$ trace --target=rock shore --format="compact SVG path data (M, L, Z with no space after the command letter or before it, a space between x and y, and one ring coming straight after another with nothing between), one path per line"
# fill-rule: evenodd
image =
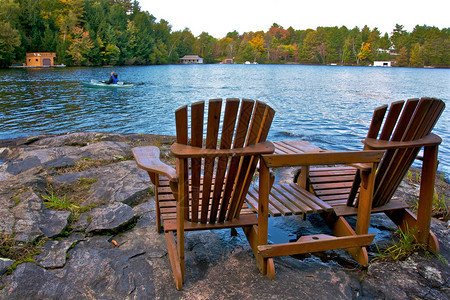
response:
M450 228L448 223L433 218L432 229L441 244L441 259L418 252L403 261L392 262L374 261L366 269L362 268L343 251L339 250L299 257L283 257L275 259L276 276L273 282L257 271L254 257L242 231L232 237L229 230L186 233L186 280L182 291L177 291L174 286L164 235L156 232L153 189L146 172L138 168L132 159L131 147L156 144L165 156L175 138L167 136L89 132L80 132L57 135L45 135L9 140L0 140L0 203L0 232L2 236L1 251L7 250L6 239L12 236L18 245L38 245L38 251L22 262L0 257L0 299L254 299L450 299L450 270L446 261L450 261ZM315 229L318 225L314 216L305 221L293 217L272 219L269 240L279 234L290 235ZM374 215L371 220L371 231L377 233L376 244L389 244L396 227L382 215ZM404 184L398 193L402 197L413 199L418 187ZM64 201L68 205L66 210L55 209L54 201ZM281 180L291 180L291 174L280 172ZM372 256L376 251L376 245L369 247Z

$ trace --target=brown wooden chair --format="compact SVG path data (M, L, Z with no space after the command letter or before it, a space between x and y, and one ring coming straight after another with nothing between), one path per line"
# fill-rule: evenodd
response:
M439 253L439 246L436 237L430 230L432 203L437 162L438 147L441 142L441 138L431 132L444 109L446 104L441 100L430 98L411 99L406 102L400 101L392 103L386 118L383 122L387 109L387 105L375 109L369 131L364 142L364 150L386 150L381 162L377 169L373 195L372 212L383 212L395 222L403 231L410 230L415 230L417 242L427 245L428 249L435 253ZM355 215L358 204L358 191L361 180L361 173L359 168L351 167L320 168L307 170L302 175L312 191L322 200L332 206L334 211L337 216ZM418 211L416 216L408 209L409 205L401 199L391 199L422 147L424 149Z
M185 268L184 239L184 231L217 229L242 227L255 254L257 253L257 246L267 243L267 227L259 231L257 217L252 210L247 208L244 199L251 184L256 167L261 155L274 152L274 145L266 140L275 111L262 102L245 99L227 99L222 120L221 122L222 99L216 99L208 101L206 136L204 132L205 101L194 103L190 106L190 122L188 122L189 111L186 105L175 111L177 141L172 145L171 150L176 159L176 170L159 161L159 149L155 147L137 147L132 150L138 166L147 171L156 188L157 228L160 232L162 220L167 243L170 260L176 287L180 290L184 281ZM257 258L257 265L263 264L263 260ZM189 127L191 134L189 139L188 134Z
M392 104L379 136L387 106L383 106L375 110L363 151L340 152L323 150L306 142L299 141L285 142L274 142L276 149L273 154L263 155L263 162L260 167L260 183L259 192L254 188L250 190L246 200L251 207L267 207L271 216L295 214L320 213L334 233L334 236L319 234L301 237L297 242L258 246L258 254L264 258L267 273L270 278L274 277L273 257L337 249L346 249L361 265L368 265L368 256L365 246L372 242L374 234L368 234L370 214L374 212L384 212L403 230L416 228L416 237L418 242L428 245L430 250L437 253L439 248L436 238L430 231L430 222L435 173L437 165L437 151L442 139L430 133L446 105L440 100L425 98L408 100L405 105L403 101ZM408 205L400 201L389 201L422 147L424 152L418 214L417 218L407 209ZM271 187L267 182L273 182L268 169L288 166L302 166L297 184L276 184ZM350 215L357 215L356 227L354 230L344 218ZM348 165L349 166L310 168L309 166L332 164Z

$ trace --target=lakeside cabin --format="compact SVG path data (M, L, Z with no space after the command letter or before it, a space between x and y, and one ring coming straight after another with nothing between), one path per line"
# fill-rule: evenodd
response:
M50 67L54 66L54 59L56 56L56 54L52 52L37 52L33 53L26 53L26 66L29 67Z
M179 63L184 64L203 64L203 58L197 55L186 55L178 60L181 62Z

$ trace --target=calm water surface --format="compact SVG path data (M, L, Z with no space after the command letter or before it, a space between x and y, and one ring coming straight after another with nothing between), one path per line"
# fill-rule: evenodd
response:
M450 137L447 124L450 118L450 70L432 69L345 67L334 66L262 65L176 65L170 66L121 67L112 69L104 68L68 68L56 69L0 70L0 139L44 133L56 133L88 130L124 133L145 133L175 135L174 110L182 105L201 100L232 97L256 99L267 102L275 109L276 113L269 140L303 139L326 148L336 150L357 150L362 148L360 141L365 137L374 108L398 100L427 96L443 99L448 107L434 129L444 140L439 152L440 170L450 173ZM107 80L111 71L118 72L120 80L136 84L133 89L104 89L83 87L81 82L93 79Z

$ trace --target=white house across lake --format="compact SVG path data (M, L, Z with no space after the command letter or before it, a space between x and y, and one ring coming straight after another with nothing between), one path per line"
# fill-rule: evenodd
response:
M203 64L203 58L197 55L185 55L184 57L180 58L180 63L185 64Z

